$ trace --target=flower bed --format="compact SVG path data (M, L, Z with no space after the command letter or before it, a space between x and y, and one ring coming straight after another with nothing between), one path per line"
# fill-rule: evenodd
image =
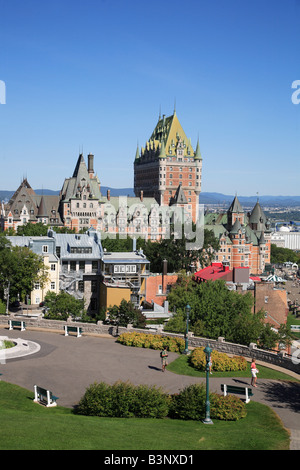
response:
M211 354L212 366L213 371L217 372L234 371L246 370L247 366L247 362L245 358L241 356L236 356L230 357L226 354L213 350ZM204 352L204 348L195 348L191 354L189 358L190 363L196 370L204 371L206 367L206 357Z
M141 333L133 332L128 333L124 333L119 336L117 340L118 342L127 346L132 346L137 347L148 348L157 350L161 350L165 347L172 352L176 352L180 353L184 351L185 347L185 343L182 338L165 336L154 334Z

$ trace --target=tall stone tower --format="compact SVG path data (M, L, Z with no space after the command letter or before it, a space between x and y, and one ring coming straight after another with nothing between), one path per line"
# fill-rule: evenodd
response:
M202 165L202 158L198 141L195 151L193 148L190 140L186 135L178 119L175 110L172 116L167 117L164 115L160 116L156 126L145 146L141 150L137 149L134 164L134 190L137 197L143 192L144 197L154 197L160 206L175 206L184 207L185 211L189 213L194 221L196 221L199 204L199 195L201 191Z

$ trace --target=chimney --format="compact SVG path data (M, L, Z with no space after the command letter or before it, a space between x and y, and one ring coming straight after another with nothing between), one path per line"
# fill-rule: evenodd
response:
M90 153L88 156L88 172L90 175L90 177L94 175L94 167L93 169L94 163L94 155Z
M137 250L136 245L136 238L133 238L133 252L136 252L136 248Z
M110 201L110 191L108 188L107 193L107 200Z
M140 199L142 203L143 201L143 190L141 190L140 195Z
M167 267L167 260L163 260L163 264L162 281L162 293L164 294L166 291L166 287L165 282L166 284Z

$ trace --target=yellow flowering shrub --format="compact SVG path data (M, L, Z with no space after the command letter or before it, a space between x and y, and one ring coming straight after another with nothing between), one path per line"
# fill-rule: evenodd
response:
M185 348L185 341L181 338L160 335L147 333L130 332L128 333L123 333L118 337L117 341L122 344L129 346L138 347L148 348L157 350L161 350L165 347L172 352L182 352Z
M213 371L235 371L246 370L247 362L245 358L240 356L229 357L227 354L223 353L213 350L211 354L212 367ZM195 348L191 354L189 359L191 364L198 370L204 371L206 367L206 356L204 352L204 348Z

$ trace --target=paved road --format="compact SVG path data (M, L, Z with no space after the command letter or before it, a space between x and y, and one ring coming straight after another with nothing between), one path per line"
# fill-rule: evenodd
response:
M3 380L16 384L33 391L34 384L50 389L59 399L58 403L62 406L71 407L77 404L88 386L94 382L104 382L112 384L118 380L131 382L135 384L159 385L167 392L174 393L192 383L201 383L206 379L177 375L170 372L161 373L159 352L154 350L127 347L116 343L115 339L89 336L83 336L79 338L72 336L65 337L63 333L54 333L27 330L23 332L16 330L11 331L2 327L0 331L0 336L7 336L11 338L20 338L37 342L41 347L39 352L29 356L11 359L4 364L0 364L0 372ZM252 399L271 406L281 419L285 427L291 431L291 449L300 451L300 383L288 383L258 379L258 386ZM210 380L210 390L220 392L220 385L225 380L221 378L215 378L211 375ZM229 384L244 385L250 384L250 378L232 378L225 382ZM178 356L174 353L169 353L170 362Z

